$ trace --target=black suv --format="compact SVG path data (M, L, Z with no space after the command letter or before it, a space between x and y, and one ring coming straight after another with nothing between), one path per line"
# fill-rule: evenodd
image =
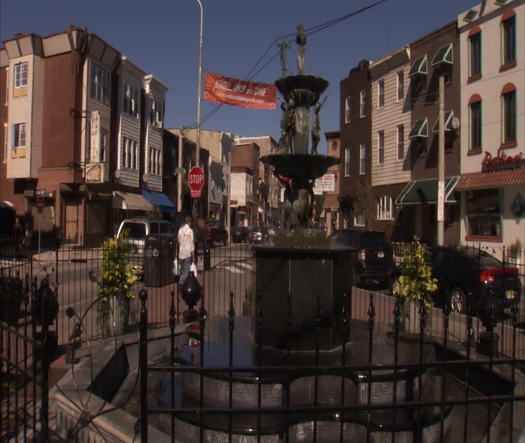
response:
M375 281L387 287L390 284L394 267L393 249L384 232L352 229L335 230L329 237L331 244L336 245L341 245L353 248L357 251L357 255L352 267L354 285L361 285L367 282Z

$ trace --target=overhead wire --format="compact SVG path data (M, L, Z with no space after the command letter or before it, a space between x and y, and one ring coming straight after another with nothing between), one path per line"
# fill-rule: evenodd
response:
M276 43L283 42L287 44L293 43L296 33L291 33L274 38L267 48L259 58L254 65L243 78L244 81L251 81L271 63L279 56L279 49L258 69L257 68L263 61L270 52ZM315 34L355 16L360 14L378 5L387 1L388 0L380 0L344 15L320 24L305 29L305 35L308 36ZM223 105L222 103L217 105L203 115L200 122L206 121L214 115ZM191 127L195 127L196 123L195 121ZM291 39L287 41L284 41L286 39Z

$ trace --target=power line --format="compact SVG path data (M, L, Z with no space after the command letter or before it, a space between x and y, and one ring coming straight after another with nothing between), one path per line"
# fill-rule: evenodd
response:
M253 78L261 72L279 55L279 51L276 51L258 70L257 68L271 51L272 47L282 41L296 36L296 33L292 33L274 38L267 48L259 58L254 65L243 78L244 81L252 81ZM317 33L362 13L378 5L387 1L388 0L380 0L344 15L318 25L313 26L305 29L305 34L308 36ZM214 108L209 111L201 118L201 122L210 119L224 104L217 104ZM292 39L284 42L288 44L295 41ZM197 126L195 121L191 127Z

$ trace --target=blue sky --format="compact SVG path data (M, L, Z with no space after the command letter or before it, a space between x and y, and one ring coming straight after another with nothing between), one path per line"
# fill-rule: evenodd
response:
M46 35L65 30L69 24L85 27L102 38L147 72L155 75L169 87L166 106L166 127L193 126L196 120L199 27L199 9L196 0L156 0L151 2L132 0L24 0L0 0L0 37L2 41L12 38L16 32ZM458 14L477 4L475 0L386 0L380 4L356 16L308 37L305 61L305 72L326 78L331 83L325 94L327 99L321 113L321 131L339 130L339 83L361 59L375 60L456 19ZM203 70L244 79L277 37L294 33L298 22L308 28L324 23L376 2L372 0L202 0L204 7L204 37ZM216 104L202 100L202 128L230 132L243 136L269 135L279 139L280 110L251 110L225 105L216 110ZM259 67L265 66L251 81L272 83L281 76L278 50L274 43ZM288 52L288 67L295 72L295 44ZM322 139L319 150L326 149Z

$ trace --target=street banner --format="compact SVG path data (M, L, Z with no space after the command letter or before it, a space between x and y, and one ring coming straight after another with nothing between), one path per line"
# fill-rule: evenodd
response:
M269 84L250 82L238 79L230 78L214 73L206 72L205 79L205 99L212 102L228 104L241 107L255 109L275 109L276 93L276 86Z

